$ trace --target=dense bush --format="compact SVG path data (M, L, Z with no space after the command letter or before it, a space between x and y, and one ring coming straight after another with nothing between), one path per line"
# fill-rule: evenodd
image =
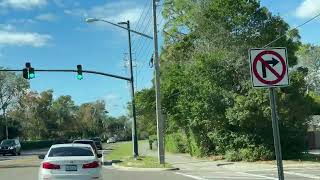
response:
M272 159L274 155L273 154L269 149L262 146L260 146L258 147L242 148L237 151L235 150L228 150L225 155L225 159L229 161L243 161L252 162L262 160L268 160Z
M187 139L185 135L179 132L177 133L175 133L167 135L165 139L165 145L166 151L174 153L184 153L188 152L187 141Z
M234 150L228 150L227 152L226 150L225 156L224 156L226 160L233 162L237 161L241 161L242 159L239 154L240 153Z
M23 150L39 149L44 148L48 148L53 145L55 144L66 143L71 143L67 140L43 140L41 141L25 141L21 142L21 146Z

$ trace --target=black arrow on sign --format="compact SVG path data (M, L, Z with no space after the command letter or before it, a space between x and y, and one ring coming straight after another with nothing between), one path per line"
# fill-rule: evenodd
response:
M271 59L273 60L268 60L264 62L268 62L266 63L271 64L273 67L277 65L279 62L277 59L273 58ZM262 64L262 68L263 78L266 78L267 77L266 72L266 68L264 64Z

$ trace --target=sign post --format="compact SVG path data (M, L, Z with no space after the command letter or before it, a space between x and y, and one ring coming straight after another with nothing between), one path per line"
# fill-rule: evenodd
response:
M282 159L281 147L280 138L279 128L278 121L276 114L276 101L274 89L275 88L271 87L269 88L270 102L272 114L272 123L274 142L275 152L277 163L278 174L278 178L281 180L284 180L283 166Z
M250 49L250 59L251 79L254 87L269 88L272 123L274 141L275 153L277 161L278 175L279 180L284 180L283 166L282 159L280 137L279 128L277 114L276 102L275 91L274 87L283 87L289 85L288 71L287 54L286 48L270 48L266 49Z

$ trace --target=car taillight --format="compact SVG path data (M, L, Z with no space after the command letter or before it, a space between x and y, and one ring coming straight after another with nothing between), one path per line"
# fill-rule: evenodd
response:
M83 164L82 168L86 169L87 168L95 168L99 167L99 162L98 161L94 161L94 162L86 164Z
M48 162L44 162L42 165L42 168L47 169L60 169L60 165L53 164Z

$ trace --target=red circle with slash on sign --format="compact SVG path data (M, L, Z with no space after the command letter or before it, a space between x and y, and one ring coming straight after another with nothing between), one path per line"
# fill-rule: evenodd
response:
M265 84L274 85L278 83L283 79L286 74L286 64L284 59L281 55L274 51L266 50L267 51L263 51L258 54L253 61L252 68L253 72L255 76L260 82ZM265 61L262 57L263 55L267 55L265 54L270 54L274 56L279 60L280 60L282 67L282 71L283 72L279 73ZM266 80L261 76L257 70L257 64L259 61L273 74L278 78L272 81Z

